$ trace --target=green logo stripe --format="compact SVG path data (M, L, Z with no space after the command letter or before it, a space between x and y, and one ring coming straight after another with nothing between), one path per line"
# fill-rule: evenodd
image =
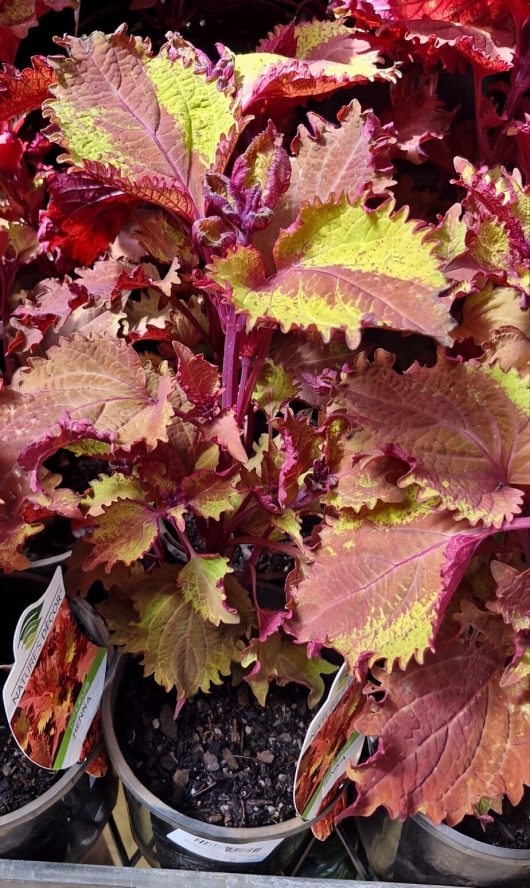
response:
M37 633L39 626L40 617L42 609L42 604L34 608L26 615L19 634L19 643L21 643L25 649L29 648L33 642Z
M78 715L104 658L106 655L106 648L100 648L97 653L89 672L82 685L64 735L62 740L53 765L54 770L62 768L70 743Z
M302 813L302 817L307 818L312 814L312 808L314 805L318 795L321 791L321 789L333 768L340 757L344 756L347 751L357 739L360 736L358 732L354 732L342 747L328 767L313 794L301 813Z

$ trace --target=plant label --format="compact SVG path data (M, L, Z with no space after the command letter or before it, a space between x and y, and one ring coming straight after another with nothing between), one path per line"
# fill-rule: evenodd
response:
M358 761L365 738L352 728L362 697L362 687L347 671L344 665L337 674L327 699L309 726L297 765L294 786L294 802L297 813L305 820L312 819L323 813L339 796L345 782L348 765Z
M95 645L83 634L73 616L65 592L61 568L58 567L42 597L23 612L17 625L14 638L14 664L4 686L3 695L6 714L13 734L20 748L32 762L43 768L57 770L67 768L84 759L99 739L98 725L94 722L97 715L104 687L107 657L106 648Z
M201 857L220 862L239 863L255 863L265 860L280 843L282 839L278 839L237 844L220 842L188 833L184 830L177 828L166 837L179 846Z

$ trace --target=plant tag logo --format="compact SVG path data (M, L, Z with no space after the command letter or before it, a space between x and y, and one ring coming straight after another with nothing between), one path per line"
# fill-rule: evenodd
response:
M99 726L95 721L104 687L107 658L106 648L95 645L81 632L72 614L66 597L61 568L58 567L41 599L27 608L18 621L13 644L15 661L3 690L4 706L11 730L20 748L32 762L46 769L57 770L67 768L85 758L99 739Z
M327 699L309 726L297 765L294 784L294 802L297 813L305 820L313 819L324 812L339 796L345 783L348 764L358 763L365 737L353 730L353 723L362 699L362 686L348 672L344 664L335 678Z
M36 636L39 625L39 620L42 610L42 603L30 610L28 614L25 617L19 633L18 642L19 646L26 650L30 649Z

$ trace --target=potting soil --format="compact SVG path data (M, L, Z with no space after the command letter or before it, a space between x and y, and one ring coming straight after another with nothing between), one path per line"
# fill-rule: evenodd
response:
M480 821L474 817L465 817L462 822L455 827L460 832L479 841L486 842L495 846L514 849L530 849L530 788L526 788L521 803L515 807L506 799L504 800L502 815L490 811L492 822Z
M213 688L211 694L200 693L183 707L175 722L173 715L176 701L175 694L167 694L151 679L144 679L138 666L134 666L125 677L118 706L116 730L122 751L137 777L159 798L188 816L223 827L257 827L281 822L295 815L292 798L295 769L304 737L315 712L307 708L307 690L293 684L285 688L270 685L266 708L261 708L246 683L234 688L227 682Z

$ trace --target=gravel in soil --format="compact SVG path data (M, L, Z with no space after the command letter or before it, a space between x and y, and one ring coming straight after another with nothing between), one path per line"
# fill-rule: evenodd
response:
M526 788L522 801L515 808L506 798L503 803L503 811L502 815L492 812L492 822L479 821L476 817L466 817L456 827L457 831L479 841L488 843L495 846L514 849L530 849L530 788Z
M18 746L11 732L2 706L0 710L0 817L10 813L39 797L57 781L63 772L54 772L43 769L31 763L22 752Z
M181 812L201 821L227 827L254 827L278 823L295 815L292 798L295 769L307 728L314 715L307 707L307 690L293 684L284 689L271 684L266 708L260 707L246 683L235 688L227 682L213 688L210 695L200 693L183 707L175 722L174 718L175 694L168 694L151 679L144 678L139 667L135 663L126 673L117 713L117 730L120 746L134 773L155 795Z

